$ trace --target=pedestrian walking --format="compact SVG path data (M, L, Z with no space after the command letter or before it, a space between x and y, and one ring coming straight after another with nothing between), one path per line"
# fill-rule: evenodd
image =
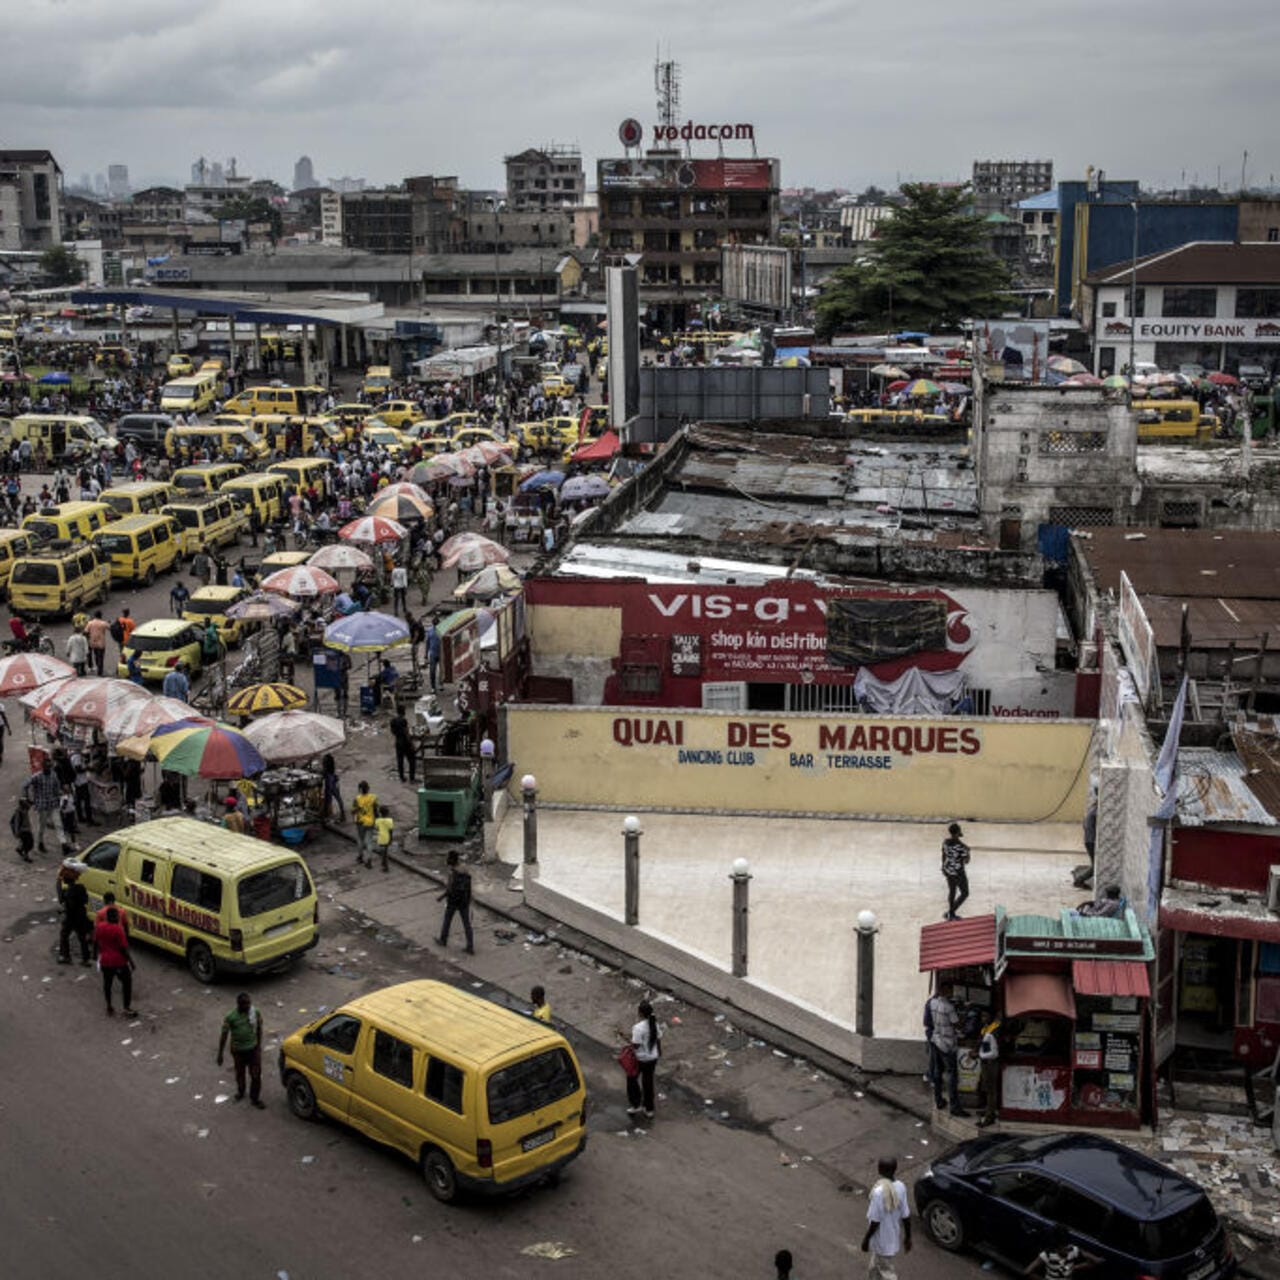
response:
M66 845L60 819L61 783L54 771L51 757L46 755L39 770L28 777L23 786L23 794L30 802L35 812L38 831L38 847L41 852L46 852L44 840L46 830L51 829L61 845Z
M473 931L470 916L471 892L471 878L469 873L459 867L459 852L453 849L447 856L449 876L444 892L438 896L438 901L445 901L446 907L439 936L437 940L442 947L447 947L449 934L453 918L456 914L461 920L466 940L465 952L474 955Z
M381 870L385 873L389 873L389 854L395 827L394 821L388 808L384 805L379 807L378 814L374 824L376 846L381 860Z
M357 841L357 863L372 867L373 845L376 833L374 827L379 807L377 795L371 792L368 782L363 780L358 785L358 792L352 803L352 810L355 822Z
M62 912L59 940L58 964L71 964L70 940L73 935L78 939L82 966L90 965L90 944L92 929L88 914L89 899L87 891L80 881L80 871L74 866L64 864L59 874L57 892Z
M407 614L408 569L402 564L397 564L391 569L390 580L393 596L393 611L397 616L403 611Z
M401 783L405 782L405 766L407 761L409 780L410 784L416 781L416 749L402 704L396 702L395 713L388 724L393 737L397 770Z
M939 1110L944 1106L943 1093L944 1078L947 1086L949 1110L952 1115L962 1117L968 1114L960 1105L958 1089L958 1049L957 1036L958 1018L950 997L951 989L950 984L940 990L929 1002L928 1010L932 1028L930 1032L930 1070L933 1085L935 1105Z
M87 637L82 630L76 629L71 632L66 641L65 650L67 660L73 667L78 677L85 677L88 668L89 656L89 645Z
M31 803L26 797L20 797L10 819L10 827L15 839L18 856L25 862L32 862L31 851L34 845L34 838L31 819Z
M113 906L107 909L106 917L94 926L94 944L102 977L107 1016L113 1016L112 990L115 980L119 980L121 989L122 1011L127 1017L135 1017L136 1013L132 1006L132 974L135 966L129 947L129 939L120 921L119 909Z
M427 623L425 635L426 652L430 690L435 693L438 689L438 679L441 651L441 640L434 621Z
M984 1026L978 1052L984 1108L983 1116L977 1122L978 1127L986 1127L995 1122L998 1103L1000 1050L996 1033L1001 1024L996 1018Z
M550 1024L552 1020L552 1014L550 1005L547 999L544 987L539 984L532 987L530 996L531 1002L531 1016L535 1019Z
M180 618L190 597L190 591L180 578L172 587L169 596L170 612L172 616Z
M333 806L337 807L340 821L346 822L346 808L340 792L340 781L334 758L330 753L323 756L322 767L323 791L323 815L327 820Z
M908 1196L905 1185L896 1178L897 1162L890 1156L878 1161L878 1177L868 1196L867 1229L861 1244L862 1251L869 1254L868 1276L875 1280L897 1280L895 1261L899 1254L910 1252L912 1243Z
M941 868L948 887L948 906L943 918L950 920L957 918L959 908L969 897L969 888L966 868L970 860L970 850L962 838L962 829L958 823L952 823L948 829L948 837L942 842L941 857Z
M633 1049L638 1069L637 1075L627 1075L628 1114L634 1117L642 1112L646 1119L651 1120L655 1118L655 1091L654 1082L657 1063L661 1055L661 1034L651 1003L643 1000L638 1007L639 1018L629 1033L619 1032Z
M235 1007L225 1016L222 1024L216 1061L219 1068L223 1065L226 1046L230 1038L237 1090L234 1100L239 1101L245 1098L247 1074L250 1101L255 1108L265 1109L261 1099L261 1051L263 1026L261 1013L253 1005L249 993L242 992L237 995Z
M98 676L104 676L105 655L107 639L110 635L110 626L103 617L101 610L97 610L87 623L85 629L88 640L90 657Z
M93 817L91 789L91 780L86 753L76 746L71 752L70 759L73 775L72 783L77 817L80 822L86 825L97 825Z
M0 704L0 764L3 764L5 741L6 737L10 734L11 730L7 715L2 704Z

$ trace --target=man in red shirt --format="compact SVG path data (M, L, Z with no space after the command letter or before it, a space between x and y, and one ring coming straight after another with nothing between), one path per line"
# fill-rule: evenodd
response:
M128 1017L137 1016L132 1007L132 972L134 963L130 954L128 937L121 923L118 907L108 906L105 919L95 925L94 940L102 976L107 1015L113 1017L112 990L116 977L120 979L123 1013Z
M84 627L88 640L90 657L98 675L103 676L107 640L110 634L110 625L103 618L99 609Z

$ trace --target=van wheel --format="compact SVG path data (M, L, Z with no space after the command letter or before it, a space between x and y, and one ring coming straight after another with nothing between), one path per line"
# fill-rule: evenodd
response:
M313 1090L306 1078L297 1072L290 1072L285 1081L286 1092L288 1104L294 1115L303 1120L312 1121L318 1119L319 1113L316 1098Z
M451 1203L457 1196L457 1181L455 1171L448 1157L437 1148L429 1148L423 1154L421 1163L423 1175L431 1194L442 1203Z
M207 945L199 941L190 943L187 954L188 968L197 981L207 984L212 983L216 975L216 966L213 955Z
M155 582L156 574L154 566L149 566L146 572L145 579L145 586L148 587L152 586Z

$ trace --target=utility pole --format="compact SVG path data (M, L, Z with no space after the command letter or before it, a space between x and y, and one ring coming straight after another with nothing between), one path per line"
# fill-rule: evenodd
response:
M1136 371L1135 364L1136 320L1136 277L1139 242L1139 205L1137 201L1131 201L1130 206L1133 213L1132 246L1129 297L1129 323L1130 327L1129 348L1129 368L1127 394L1129 408L1133 403L1133 383Z

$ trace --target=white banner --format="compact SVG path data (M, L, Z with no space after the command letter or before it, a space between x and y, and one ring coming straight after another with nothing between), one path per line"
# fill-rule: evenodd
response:
M1136 342L1158 342L1280 344L1280 321L1269 319L1229 319L1209 318L1203 319L1153 318L1139 317L1133 337ZM1131 321L1123 316L1102 321L1100 335L1103 340L1129 340Z

